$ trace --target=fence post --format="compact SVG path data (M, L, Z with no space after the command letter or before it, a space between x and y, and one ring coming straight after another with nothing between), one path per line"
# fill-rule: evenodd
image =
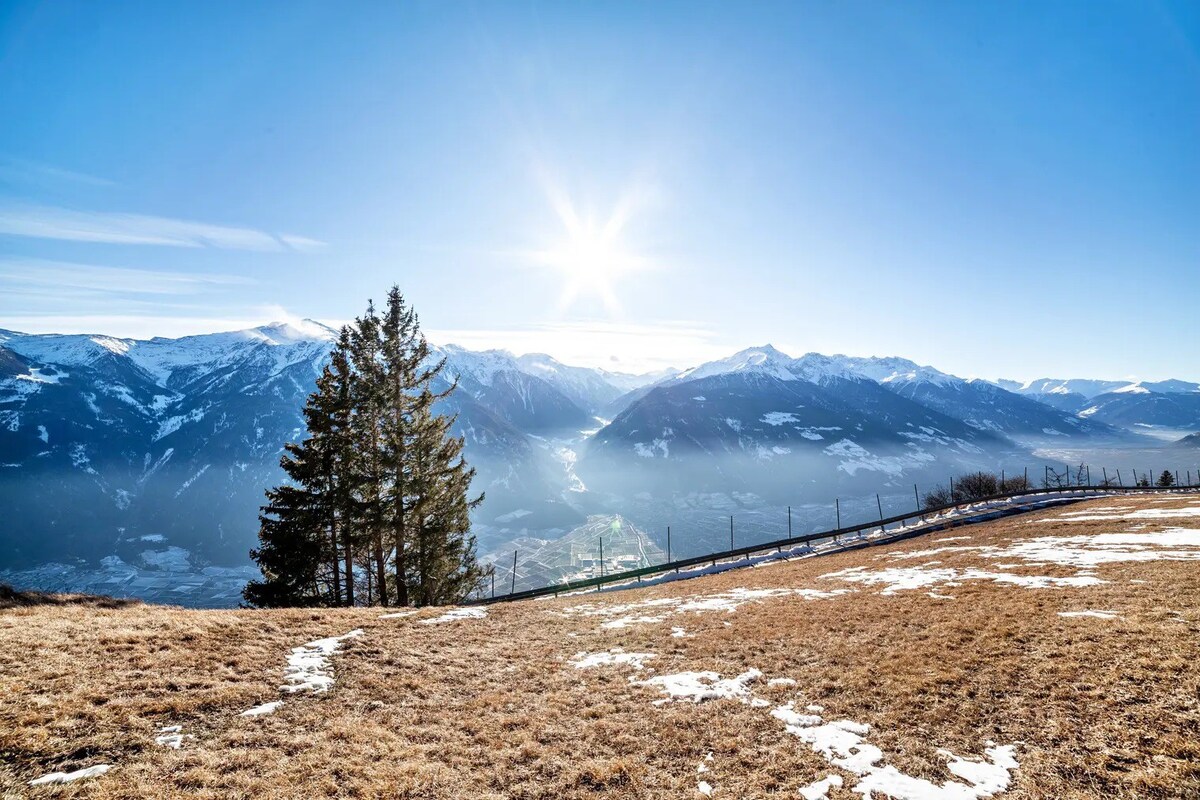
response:
M1023 489L1024 491L1028 491L1028 468L1026 465L1024 468Z
M672 559L671 558L671 537L670 526L667 526L667 562L670 563Z
M599 538L599 555L600 577L604 578L604 566L603 543L603 539L602 534Z
M840 500L835 497L836 528L836 532L840 532L841 528L840 515ZM835 540L837 537L837 533L835 533Z
M734 519L732 515L730 517L730 552L732 553L734 549Z
M884 518L881 505L880 495L877 492L877 507L879 512L881 523ZM881 533L885 531L885 526L881 524L881 527L880 531Z
M493 563L493 567L491 575L491 596L493 600L495 597L495 569Z
M512 571L511 582L510 594L515 594L515 584L518 550L514 550L514 558Z
M1085 465L1087 485L1090 489L1091 486L1090 471L1090 463L1089 465Z
M793 538L792 523L792 516L790 504L787 509L788 519L788 537L789 541Z

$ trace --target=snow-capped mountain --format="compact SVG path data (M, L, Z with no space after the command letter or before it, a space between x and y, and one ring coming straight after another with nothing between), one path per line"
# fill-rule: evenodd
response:
M772 347L751 349L689 371L652 388L595 435L577 469L590 488L612 492L750 491L761 497L797 499L803 488L830 492L838 485L884 486L937 466L939 470L990 465L998 452L1015 450L1013 443L993 431L978 429L912 400L859 373L850 358L811 356L793 360Z
M281 479L278 462L283 444L304 436L300 410L329 352L336 332L314 321L177 339L134 340L100 336L30 335L0 331L0 502L6 510L6 524L0 533L1 567L77 557L94 559L118 553L130 560L161 542L186 549L201 562L244 563L254 541L263 490ZM462 378L462 390L445 402L445 411L458 414L455 431L466 438L468 459L479 470L475 488L487 492L482 521L523 509L531 526L576 525L584 516L563 501L564 467L530 434L567 426L576 430L593 424L590 416L544 380L512 369L512 359L450 348L445 355Z
M656 531L684 508L697 520L718 506L726 510L893 490L900 495L963 470L1035 463L1030 448L1124 446L1122 427L1200 428L1200 390L1186 382L1041 381L1015 387L960 378L902 358L865 358L809 353L796 359L766 345L683 371L634 376L564 365L547 355L468 350L448 344L434 349L461 388L446 402L487 499L474 518L482 549L522 537L555 538L596 514L622 513ZM172 565L172 569L247 564L264 490L281 479L278 461L283 444L303 437L301 410L336 336L330 328L308 321L177 339L136 340L98 335L32 335L0 330L0 506L7 512L0 533L0 567L109 559L100 580L141 581L132 564ZM1063 398L1081 402L1076 409L1055 404Z
M898 357L858 357L809 353L794 359L767 345L742 351L728 358L708 363L683 373L662 385L672 385L718 375L763 375L786 381L803 381L823 386L848 381L868 381L977 429L1029 440L1040 440L1049 437L1121 437L1121 432L1097 420L1088 420L1007 391L991 383L965 380L933 368Z
M474 352L455 345L434 348L436 355L446 359L446 375L458 377L459 388L497 416L524 431L543 433L580 430L591 426L591 414L550 381L524 370L512 354L501 350Z
M1021 384L1011 381L998 381L998 385L1047 405L1070 412L1081 419L1131 429L1142 427L1188 428L1200 425L1200 384L1176 379L1157 381L1121 381L1074 379L1066 380L1040 379Z

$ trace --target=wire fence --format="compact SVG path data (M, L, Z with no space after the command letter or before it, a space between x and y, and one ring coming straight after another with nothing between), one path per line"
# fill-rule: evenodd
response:
M839 550L869 545L1006 515L1035 510L1052 503L1076 502L1095 497L1143 493L1188 493L1200 490L1200 469L1196 473L1196 483L1192 482L1192 471L1185 470L1186 484L1177 470L1173 473L1174 483L1168 486L1154 485L1153 472L1148 470L1139 477L1135 469L1133 486L1121 485L1119 471L1110 476L1104 469L1103 484L1091 484L1090 467L1077 470L1081 482L1070 484L1072 467L1065 473L1058 473L1046 466L1042 481L1061 485L1028 486L1028 472L1024 472L1022 488L969 499L955 500L931 507L922 507L920 493L914 485L917 510L885 517L879 495L875 496L879 518L845 527L841 526L841 500L835 497L836 528L792 536L790 507L787 537L735 547L735 516L729 515L730 549L681 559L670 560L670 527L667 528L667 560L660 564L605 574L601 558L600 575L578 580L568 580L530 589L515 591L519 550L514 552L507 594L496 595L495 564L493 568L490 597L482 592L463 603L469 605L539 598L628 583L641 583L644 579L707 565L714 568L721 562L739 561L773 551L782 555L783 549L829 542ZM874 531L878 534L869 539L862 538L864 533ZM892 536L887 536L889 526L893 526ZM916 519L918 526L908 525Z

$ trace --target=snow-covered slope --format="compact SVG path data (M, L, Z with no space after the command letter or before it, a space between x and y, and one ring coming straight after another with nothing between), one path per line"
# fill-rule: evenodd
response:
M5 331L0 346L0 504L6 511L6 524L0 531L0 567L82 557L92 560L115 553L135 561L149 545L183 547L200 562L244 563L254 540L263 490L281 479L278 462L283 444L304 436L300 410L327 357L335 332L317 323L307 322L177 339L132 340L101 336L28 335ZM502 370L487 371L492 355L458 353L458 363L474 367L469 379L481 396L463 390L446 402L446 411L459 414L455 430L467 439L467 457L479 472L475 486L489 494L482 513L501 514L523 507L536 508L539 525L573 524L584 518L561 501L563 469L511 419L536 427L560 405L585 424L588 416L539 379ZM523 408L524 416L506 412Z

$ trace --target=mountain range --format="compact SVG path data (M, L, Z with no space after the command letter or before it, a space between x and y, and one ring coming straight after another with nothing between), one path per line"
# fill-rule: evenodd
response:
M526 538L551 541L587 525L590 516L619 513L646 532L691 516L737 511L751 516L776 507L879 493L912 496L912 483L936 481L963 470L1032 464L1045 449L1152 448L1163 443L1138 431L1176 438L1200 428L1200 385L1183 381L1148 383L1049 379L1027 382L967 380L900 358L861 358L811 353L795 359L767 345L681 371L636 376L565 365L546 355L470 350L448 344L434 349L460 387L445 403L487 498L474 519L483 552ZM244 566L255 538L263 489L280 481L278 462L283 444L303 436L300 410L328 354L335 332L317 322L308 321L176 339L128 339L97 335L36 335L0 330L0 501L7 513L0 534L0 569L23 569L46 563L85 564L116 556L127 564L154 565L168 547L177 568L181 552L196 569Z

